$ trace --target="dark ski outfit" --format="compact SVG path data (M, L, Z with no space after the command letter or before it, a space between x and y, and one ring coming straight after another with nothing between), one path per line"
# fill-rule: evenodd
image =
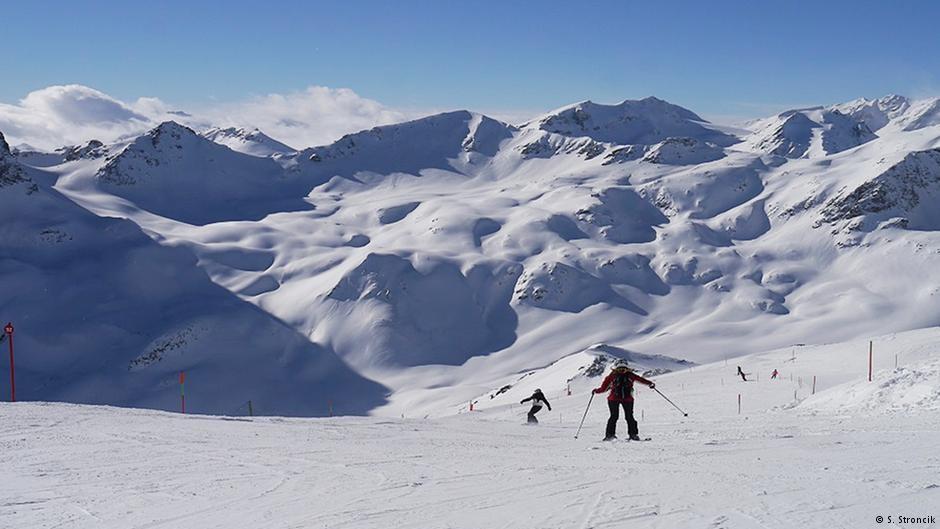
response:
M633 414L634 405L633 388L633 382L639 382L652 388L656 387L654 383L634 373L625 367L617 367L604 380L601 386L593 391L597 395L611 389L607 399L610 415L607 423L605 440L616 439L616 425L619 418L619 408L623 407L625 418L628 424L628 433L631 440L638 440L638 425Z
M737 373L740 377L741 375L742 380L746 382L747 381L746 376L746 375L743 371L740 366L737 366Z
M776 369L774 369L771 375L771 379L776 379L779 373L778 372Z
M530 397L522 400L519 404L523 404L530 401L532 402L532 406L527 416L528 423L539 423L535 415L542 409L543 405L551 412L551 406L540 389L537 389Z

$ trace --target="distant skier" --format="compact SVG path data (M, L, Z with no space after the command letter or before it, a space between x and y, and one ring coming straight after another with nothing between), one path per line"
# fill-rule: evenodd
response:
M534 424L538 424L539 421L537 420L536 415L543 407L547 407L550 412L551 410L551 406L540 389L536 389L533 394L529 397L520 401L520 405L530 401L532 402L532 406L527 415L528 423Z
M741 377L743 381L747 382L746 375L740 366L737 366L737 374Z
M655 389L655 384L631 371L626 362L621 360L614 367L611 373L605 378L600 387L593 390L596 395L611 389L607 399L610 414L606 428L605 441L616 439L616 427L619 416L619 410L622 406L628 426L628 432L630 440L640 440L638 433L638 425L633 413L634 408L633 383L639 382Z
M779 373L777 369L775 369L772 371L771 378L772 380L777 378Z

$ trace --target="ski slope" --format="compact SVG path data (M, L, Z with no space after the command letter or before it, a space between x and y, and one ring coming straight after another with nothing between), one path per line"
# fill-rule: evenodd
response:
M734 529L801 527L875 527L875 516L935 516L940 514L940 419L937 371L932 369L940 357L940 328L876 337L874 381L867 383L867 341L782 349L699 366L656 377L657 386L690 414L685 419L650 389L638 389L637 410L642 435L652 436L652 443L600 442L606 410L595 398L579 440L573 437L595 379L574 383L571 396L547 390L554 411L542 410L540 426L523 426L524 410L516 400L438 418L282 418L190 416L155 411L45 403L0 403L0 527L139 528L531 528L708 527ZM882 406L829 408L834 401L854 402L860 385L908 394L925 384L933 389L914 406L899 407L893 399L881 399ZM733 375L738 363L757 381L744 383ZM767 380L774 367L782 373L778 381ZM806 381L817 375L816 396ZM742 394L742 414L737 409L737 394ZM898 527L936 527L932 523Z

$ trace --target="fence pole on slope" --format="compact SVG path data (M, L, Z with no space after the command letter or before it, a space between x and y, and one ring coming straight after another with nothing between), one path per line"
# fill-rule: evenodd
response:
M816 383L816 375L814 375L813 378L812 391L812 395L816 394L815 393Z
M252 417L253 417L253 407L252 402L250 399L248 402L248 406L249 416Z
M897 370L898 366L898 355L896 352L895 357L895 367Z
M179 376L180 391L181 405L181 413L185 414L185 371L180 371Z
M738 413L740 416L742 407L741 406L741 394L739 393L737 397L738 409Z
M869 356L869 360L868 381L870 382L872 381L872 377L873 355L873 341L870 341Z
M11 322L9 322L4 328L4 332L6 335L9 342L10 383L11 395L11 402L16 402L15 393L15 375L14 352L14 328Z

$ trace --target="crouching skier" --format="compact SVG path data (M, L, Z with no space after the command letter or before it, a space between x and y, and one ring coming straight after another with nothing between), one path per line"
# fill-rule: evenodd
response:
M628 432L630 440L640 440L638 433L638 424L633 413L634 408L633 383L639 382L652 388L656 387L654 383L636 374L630 370L626 362L621 360L615 366L612 371L604 380L601 386L593 390L596 395L611 389L607 399L610 415L607 423L605 441L616 439L616 427L619 416L619 409L622 405L628 426Z
M542 408L543 404L551 412L551 406L540 389L536 389L534 393L528 398L521 400L520 405L530 401L532 402L532 406L527 416L529 423L537 424L538 422L536 415Z

